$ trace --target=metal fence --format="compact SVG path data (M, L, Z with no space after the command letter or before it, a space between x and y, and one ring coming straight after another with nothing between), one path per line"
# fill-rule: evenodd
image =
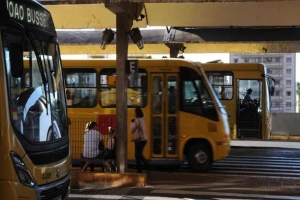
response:
M92 121L94 121L98 123L98 131L101 133L104 144L104 148L107 147L107 140L109 137L109 127L116 128L116 122L115 117L116 116L112 115L110 116L108 115L104 117L94 118L71 118L70 125L70 137L72 153L72 164L76 166L80 165L82 160L82 155L84 144L84 135L87 122L88 123Z

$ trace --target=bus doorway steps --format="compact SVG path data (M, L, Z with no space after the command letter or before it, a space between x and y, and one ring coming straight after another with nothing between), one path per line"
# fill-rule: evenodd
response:
M239 138L247 138L260 139L261 137L261 133L260 129L239 129Z

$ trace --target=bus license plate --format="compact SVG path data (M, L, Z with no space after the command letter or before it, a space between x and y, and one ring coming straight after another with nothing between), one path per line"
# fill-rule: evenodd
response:
M62 200L61 196L57 196L59 197L56 197L52 200Z

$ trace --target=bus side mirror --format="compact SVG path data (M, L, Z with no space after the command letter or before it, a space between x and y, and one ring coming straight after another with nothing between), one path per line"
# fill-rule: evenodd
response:
M275 89L274 86L271 86L270 89L270 95L273 96L274 96Z
M11 74L13 78L19 78L23 76L23 67L24 69L23 62L23 46L20 44L16 43L12 43L11 45L10 43L10 53L9 53L11 68Z

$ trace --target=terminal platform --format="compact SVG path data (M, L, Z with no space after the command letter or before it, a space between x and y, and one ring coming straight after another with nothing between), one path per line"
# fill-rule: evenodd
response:
M266 147L285 148L291 148L300 149L300 141L286 141L270 140L266 141L256 140L231 140L231 146L234 147Z
M72 189L102 189L114 187L145 187L147 180L147 173L135 173L135 170L131 169L127 172L122 174L120 173L104 173L99 170L95 172L81 172L79 167L73 167L71 186ZM241 140L232 140L230 145L234 148L237 147L254 148L271 148L300 149L300 142L294 141L279 141L271 140L267 141Z

